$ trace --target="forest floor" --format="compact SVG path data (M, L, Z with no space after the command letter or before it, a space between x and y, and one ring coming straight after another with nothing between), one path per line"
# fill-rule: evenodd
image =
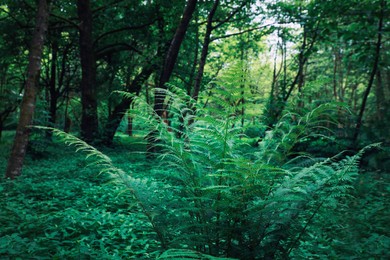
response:
M88 259L104 259L155 258L159 252L158 243L153 239L154 235L149 224L138 212L138 207L124 186L110 180L103 174L99 175L99 168L90 164L84 154L76 153L73 148L60 143L52 143L48 141L37 140L32 142L32 148L26 158L23 174L17 181L0 179L0 259ZM390 245L389 223L390 209L390 173L374 172L363 169L355 185L355 197L350 207L350 212L343 217L350 235L340 234L340 248L335 250L345 251L344 259L353 259L352 255L374 255L376 259L389 259ZM115 166L136 177L144 177L156 171L169 171L158 167L158 160L147 160L143 152L145 148L141 137L127 137L121 136L116 139L115 148L105 148L101 150L112 159ZM12 142L12 133L6 131L0 144L0 172L5 173L8 153ZM349 239L349 245L344 242Z

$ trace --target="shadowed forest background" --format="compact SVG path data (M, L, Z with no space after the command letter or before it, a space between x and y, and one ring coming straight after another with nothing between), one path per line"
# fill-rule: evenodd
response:
M293 0L168 0L112 0L108 1L0 0L0 169L4 176L0 180L0 259L388 259L390 255L389 207L390 155L390 12L388 0L351 0L347 1Z

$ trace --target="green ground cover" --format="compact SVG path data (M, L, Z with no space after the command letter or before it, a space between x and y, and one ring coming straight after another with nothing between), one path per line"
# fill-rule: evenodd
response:
M164 251L152 225L131 193L120 181L114 181L104 174L99 174L99 166L94 165L81 153L76 153L73 148L58 142L37 141L36 147L42 146L28 155L23 174L17 181L10 181L2 178L0 182L0 259L155 259ZM354 185L353 198L346 202L347 206L333 212L331 218L327 215L318 215L310 230L310 234L289 257L299 259L303 256L314 259L388 259L390 255L389 220L389 177L386 173L361 171ZM172 169L161 166L157 160L145 159L143 152L145 148L140 142L142 138L131 138L121 135L116 137L116 148L104 148L103 152L113 160L114 165L135 177L156 179L164 175L163 171L169 174ZM11 134L7 132L1 144L0 170L4 172L6 164L6 157L11 141Z

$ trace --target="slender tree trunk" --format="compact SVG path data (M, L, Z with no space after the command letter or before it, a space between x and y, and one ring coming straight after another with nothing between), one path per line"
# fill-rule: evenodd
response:
M191 69L187 87L187 95L190 96L191 94L192 88L194 84L195 75L197 66L198 65L199 47L199 28L197 28L196 31L195 35L194 48L194 57L192 67ZM196 23L198 23L199 22L198 15L196 17Z
M213 24L212 26L214 16L218 7L220 1L219 0L215 0L211 10L207 18L206 30L202 46L201 55L199 62L199 65L197 73L195 78L193 90L192 97L197 102L200 89L204 72L204 68L206 64L208 54L209 46L211 42L211 34L214 29ZM193 119L191 119L188 123L189 125L193 123ZM194 106L193 110L193 114L197 113L195 112L196 108Z
M282 97L284 101L287 94L286 92L287 84L287 45L285 37L282 37L282 57L283 75L283 81L282 88L281 93L282 91Z
M269 128L272 128L274 124L278 121L293 90L297 87L300 92L304 84L304 72L308 59L316 41L318 34L317 29L313 30L314 34L310 43L307 42L308 38L308 29L305 24L303 31L303 38L302 43L298 57L298 71L294 79L285 95L283 95L283 99L280 102L280 106L275 113L269 120L268 124L267 124ZM319 22L317 22L317 27L319 26Z
M188 0L186 6L184 10L183 15L172 40L169 47L167 54L165 58L164 65L157 85L155 86L161 89L166 89L165 85L169 80L173 71L180 49L182 43L196 7L197 0ZM163 120L166 122L168 118L163 118L168 116L165 111L164 102L166 95L160 91L156 90L154 98L154 110L158 118ZM151 159L152 154L156 152L156 148L154 144L158 141L156 130L152 130L146 137L147 143L147 157Z
M39 0L39 4L37 13L35 30L33 36L30 48L28 69L23 98L20 109L20 116L13 145L10 156L5 176L9 178L14 179L21 175L22 168L28 142L29 134L28 126L32 123L33 116L36 104L36 97L38 90L37 84L40 72L41 60L42 52L44 44L44 39L47 31L49 11L48 8L48 2L45 0Z
M96 138L98 134L97 98L96 81L96 64L95 57L92 34L92 13L89 0L78 0L77 5L78 15L80 22L79 30L80 36L79 40L80 44L80 58L82 71L81 88L82 115L81 122L81 136L85 141L90 142Z
M333 51L334 59L333 76L333 93L335 101L339 100L338 99L337 90L338 83L338 79L337 81L338 76L337 76L339 60L338 61L339 54L339 50L338 48L334 48L334 53Z
M64 114L64 132L69 134L72 122L70 117L69 116L69 104L70 100L69 93L69 89L66 94L66 102Z
M206 64L208 53L209 47L211 40L211 34L213 30L214 29L212 24L213 20L213 18L219 5L220 0L215 0L212 8L207 18L206 30L203 42L202 50L197 75L195 79L194 87L193 91L192 98L197 101L203 76L205 64Z
M352 140L352 144L353 148L357 148L358 144L357 145L358 138L360 131L362 125L364 112L366 107L366 103L370 92L374 82L375 76L377 73L380 55L380 52L382 43L383 23L385 4L385 0L381 0L381 5L380 16L378 24L377 42L376 44L375 53L372 70L370 76L369 80L368 85L364 93L363 99L356 123L356 126Z
M58 44L57 39L53 39L52 48L51 69L50 74L49 91L50 95L49 122L51 126L54 126L56 119L57 106L58 94L56 87L56 83L57 79L56 77L57 73L57 66L58 48ZM57 35L54 36L57 37ZM51 133L51 131L48 132Z
M299 77L297 88L298 86L298 98L299 98L297 106L298 106L299 111L302 111L302 109L304 106L304 101L303 103L304 95L304 94L302 90L304 86L305 82L305 77L307 70L307 62L306 62L301 74L300 75L300 79Z
M343 54L340 49L338 59L339 61L338 70L338 95L339 101L343 102L344 98L344 77L345 77L344 73L343 58Z
M107 145L111 145L116 131L123 117L126 113L130 106L133 100L130 98L123 98L121 102L114 108L112 112L109 116L104 132L104 143ZM140 74L136 77L128 87L127 91L134 94L138 95L141 89L142 85L148 79L155 69L155 66L149 65L144 68Z
M241 97L240 101L241 109L241 125L242 129L244 127L245 119L245 87L247 83L247 78L248 68L246 63L245 60L247 60L247 55L248 57L245 47L245 40L241 39L242 42L241 47L241 52L240 59L242 64L242 68L241 85L240 84L241 92Z
M349 85L349 80L350 80L349 76L351 71L351 64L348 60L347 62L347 66L345 75L342 77L346 80L343 79L342 85L341 100L343 102L344 102L346 94L346 91Z
M385 93L383 88L383 84L381 72L378 68L376 75L376 79L377 79L375 91L376 93L376 110L377 108L376 114L378 115L376 115L378 122L384 123L385 105L386 102L385 97Z
M298 72L295 78L293 83L292 83L284 101L286 102L291 94L295 87L296 85L300 93L304 80L304 69L308 59L308 54L307 56L309 50L306 50L307 44L307 29L308 28L304 27L302 47L301 48L301 52L299 53L298 62Z
M273 63L273 74L272 78L271 89L268 104L268 116L271 120L270 119L271 125L273 119L276 118L279 113L278 111L280 106L280 101L281 103L278 87L279 87L278 80L280 74L283 66L283 45L281 45L282 53L282 63L280 68L278 71L277 66L278 48L276 50L275 53ZM284 91L285 93L285 86L281 86L284 87ZM277 48L279 46L279 44L277 44ZM283 97L284 99L284 94L281 95L283 95L282 99ZM282 90L282 94L283 92L283 88Z
M158 87L164 89L166 88L165 84L169 81L175 65L179 53L180 47L183 41L188 27L196 6L197 0L188 0L182 18L169 47L167 55L165 59L164 66L160 76ZM156 92L154 106L154 110L159 117L162 117L164 110L164 104L165 95L159 92Z

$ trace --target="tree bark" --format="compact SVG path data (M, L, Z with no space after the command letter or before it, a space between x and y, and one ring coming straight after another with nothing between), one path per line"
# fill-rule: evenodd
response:
M48 4L46 0L39 0L39 2L36 20L36 24L30 48L28 69L27 70L27 78L23 98L20 109L20 116L13 145L10 156L5 176L9 178L14 179L21 175L24 160L29 136L29 130L28 126L32 123L33 116L36 104L36 97L38 90L37 84L40 72L42 52L44 44L44 39L47 31L49 11L48 8Z
M211 40L211 34L214 28L212 27L213 18L215 14L219 4L219 0L215 0L214 4L207 18L206 30L204 38L203 43L200 61L199 62L199 66L196 78L195 79L194 88L192 96L193 99L197 101L200 89L201 83L203 77L204 69L206 63L208 52L209 47Z
M81 136L85 141L90 142L96 138L98 134L97 98L96 81L96 65L92 33L92 13L89 0L78 0L77 3L78 16L80 21L79 30L80 58L82 71L81 88L82 115L81 122Z
M356 126L352 140L352 146L353 148L357 148L358 144L357 145L359 135L363 120L363 117L366 106L367 99L373 85L375 77L377 73L379 63L380 53L382 43L383 23L384 18L385 0L382 0L381 3L380 18L379 16L378 28L377 39L374 58L373 65L369 80L368 85L364 93L364 94L359 114L358 115L356 123Z
M172 40L166 56L163 69L160 76L159 81L158 87L164 89L166 88L165 84L169 81L175 65L179 53L180 47L183 41L191 19L196 7L197 0L188 0L181 20L178 26L174 36ZM162 93L156 92L154 106L154 110L159 117L162 117L164 110L164 101L165 97Z

